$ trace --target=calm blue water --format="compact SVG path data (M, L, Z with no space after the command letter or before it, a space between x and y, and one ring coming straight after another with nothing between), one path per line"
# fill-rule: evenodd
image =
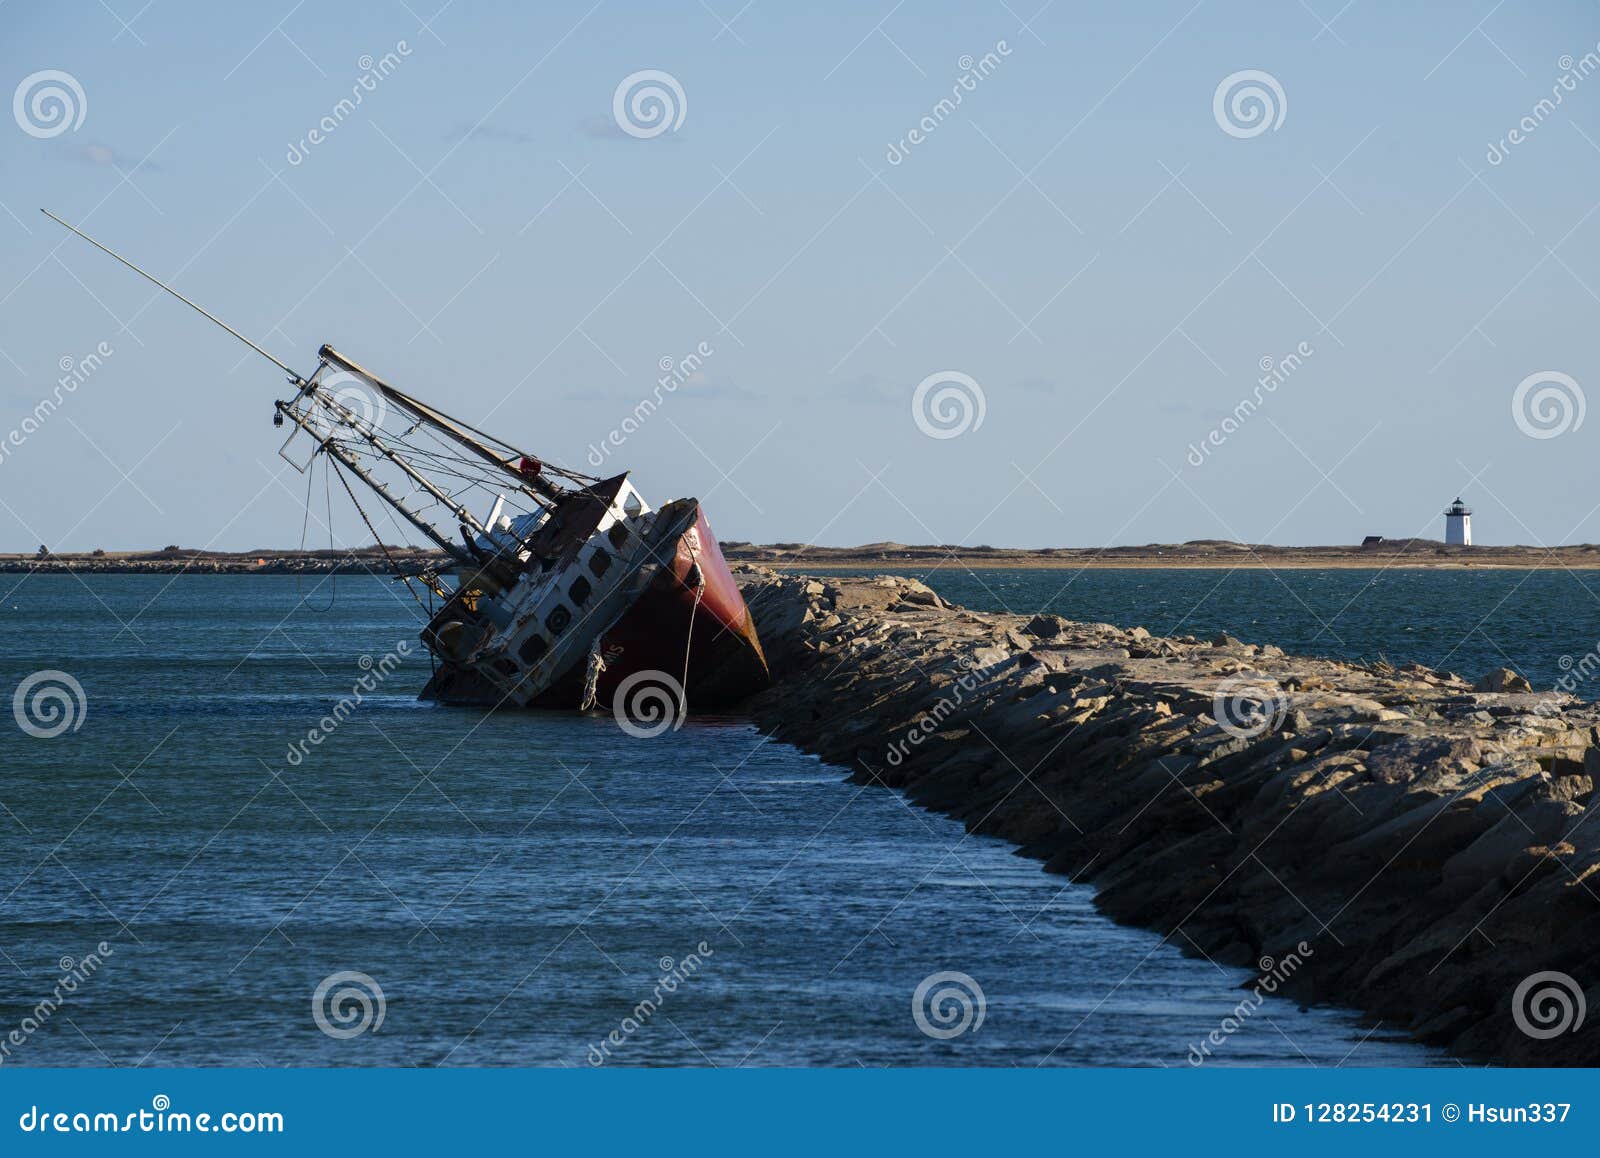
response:
M1088 892L883 790L866 790L735 719L698 719L654 741L629 738L608 717L498 715L417 704L428 666L416 653L295 766L285 756L362 676L361 661L414 641L415 612L390 583L342 578L331 612L298 605L292 577L6 577L0 686L8 693L38 668L64 669L81 682L88 707L77 730L47 739L0 727L0 1033L24 1031L10 1063L64 1065L585 1065L591 1047L617 1030L611 1064L754 1065L1175 1065L1240 1002L1245 973L1186 957L1151 933L1112 925L1094 913ZM1220 1064L1426 1064L1440 1059L1348 1014L1271 1002L1215 1052ZM911 1014L915 987L940 970L970 974L985 994L983 1025L948 1041L925 1036ZM369 975L383 990L383 1023L347 1040L322 1032L313 1015L313 994L324 979L347 970ZM104 940L112 953L34 1028L66 957L80 963ZM692 954L700 965L626 1033L623 1020Z
M1074 619L1143 627L1160 635L1192 634L1205 639L1225 631L1247 642L1277 645L1294 653L1340 658L1421 663L1474 678L1495 667L1512 666L1539 688L1551 688L1573 662L1600 646L1600 572L1557 569L1444 571L1388 569L1282 570L1155 570L1133 569L967 571L951 565L930 570L906 569L897 573L915 574L948 599L978 610L1030 613L1045 610ZM1600 686L1577 689L1581 698L1600 699Z

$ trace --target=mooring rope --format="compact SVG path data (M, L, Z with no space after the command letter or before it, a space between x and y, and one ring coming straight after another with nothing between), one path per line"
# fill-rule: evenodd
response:
M697 587L686 636L685 654L682 678L680 682L680 718L686 718L688 713L688 673L692 646L693 630L698 608L703 598L707 584L703 570L698 565L698 546L690 548L691 569L699 574L700 581Z
M604 630L595 636L589 654L583 694L578 711L587 711L595 706L598 680L599 676L607 667L601 653Z

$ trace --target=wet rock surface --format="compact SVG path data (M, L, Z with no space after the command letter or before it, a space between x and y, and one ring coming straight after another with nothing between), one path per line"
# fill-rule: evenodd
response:
M1305 942L1314 952L1285 991L1302 1001L1344 1004L1464 1056L1523 1065L1600 1065L1600 1024L1575 1021L1578 1007L1600 1001L1600 833L1593 785L1600 774L1600 707L1559 692L1533 693L1515 672L1496 671L1475 682L1445 671L1299 657L1225 636L1160 638L1141 628L971 611L950 605L919 581L888 576L813 577L748 566L736 568L777 681L749 706L756 723L774 735L848 769L855 780L898 790L978 832L1012 840L1048 869L1097 886L1097 905L1112 918L1153 928L1186 952L1252 970ZM1567 983L1527 979L1552 970L1570 976Z

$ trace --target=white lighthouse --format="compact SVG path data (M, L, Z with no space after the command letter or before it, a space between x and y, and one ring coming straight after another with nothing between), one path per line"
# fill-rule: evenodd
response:
M1471 523L1471 512L1458 497L1444 513L1446 518L1445 541L1447 545L1471 546L1472 542Z

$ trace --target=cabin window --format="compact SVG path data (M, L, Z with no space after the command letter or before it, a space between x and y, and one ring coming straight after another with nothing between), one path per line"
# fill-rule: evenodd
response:
M525 664L532 665L548 650L548 642L539 635L532 635L520 646L519 655Z
M589 597L592 591L591 583L585 578L580 576L569 586L569 597L574 606L582 606Z
M612 560L610 555L603 550L596 550L590 557L588 565L590 570L597 579L603 577L610 568Z
M513 676L519 674L519 669L515 662L502 656L494 661L494 666L502 675Z
M629 536L628 528L623 522L619 521L614 523L607 533L609 541L614 548L620 551L626 547Z
M546 617L544 624L552 635L560 634L572 621L572 611L564 606L557 606Z

